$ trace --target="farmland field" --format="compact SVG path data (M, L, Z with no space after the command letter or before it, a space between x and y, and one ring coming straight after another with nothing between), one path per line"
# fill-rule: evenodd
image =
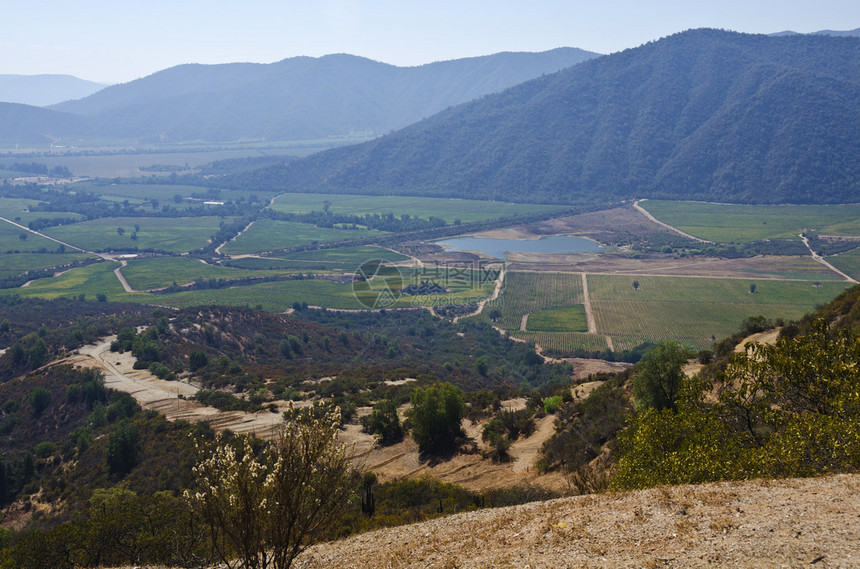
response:
M239 159L259 155L258 150L263 150L269 155L299 156L345 144L363 142L367 138L353 137L340 139L254 143L219 144L212 146L200 145L199 147L159 145L158 149L141 149L137 152L123 153L102 153L97 149L90 153L69 154L65 152L51 153L46 150L44 155L33 156L32 160L45 164L50 168L66 165L75 176L84 176L108 178L123 177L136 177L142 174L140 168L153 165L169 165L194 169L214 161L230 159ZM13 153L4 155L11 160L18 160ZM29 153L27 160L31 160Z
M283 249L321 243L357 239L385 234L377 230L357 229L319 228L311 224L274 220L265 218L257 221L246 231L235 240L224 246L221 251L228 254L245 254Z
M295 252L264 257L249 257L233 259L225 264L232 267L259 270L294 270L315 271L354 272L358 266L367 261L375 259L379 259L395 263L407 262L410 258L385 248L372 246L351 246Z
M400 216L404 214L423 218L436 217L453 224L457 219L465 223L481 220L534 213L554 211L563 211L570 208L564 206L521 204L493 201L393 196L376 196L329 194L305 194L289 193L278 197L272 205L272 209L286 213L305 213L324 210L324 202L330 202L329 211L333 213L358 215L373 214Z
M55 242L38 235L33 234L26 230L6 222L0 221L0 251L5 252L11 252L18 251L23 253L38 252L43 249L47 251L55 251L60 245Z
M325 280L305 279L299 280L269 282L232 288L188 291L157 297L159 304L180 307L208 304L260 307L265 311L281 312L290 308L294 302L305 302L311 305L342 309L365 309L354 297L350 285Z
M807 230L827 235L860 236L860 204L848 205L737 205L651 200L642 201L640 205L659 220L702 239L724 243L753 241L772 238L792 238Z
M16 275L23 273L29 270L37 270L64 265L76 261L93 257L87 254L31 253L21 253L19 254L0 254L0 277Z
M98 194L104 199L114 201L122 201L127 200L131 203L141 204L148 200L155 199L159 203L156 211L166 206L182 209L202 205L206 201L245 201L252 195L256 196L258 202L267 203L274 193L262 191L251 192L223 189L216 189L200 186L169 184L147 184L79 182L71 187L77 191L84 191Z
M715 279L652 277L636 277L640 284L639 290L633 289L631 277L608 275L588 275L589 291L598 331L613 337L634 337L644 341L671 339L681 340L697 348L709 347L714 338L719 339L735 332L746 317L761 315L770 318L797 319L817 306L830 300L850 285L843 282L823 282L819 287L807 282L781 281L761 281L756 283L756 293L750 293L750 281L739 279Z
M588 328L586 316L583 305L575 305L570 307L536 312L529 315L526 327L526 331L545 332L587 332Z
M629 350L642 343L670 339L680 340L699 349L710 347L713 341L734 333L747 317L761 315L773 319L797 319L817 306L830 300L850 285L844 282L782 281L770 280L607 275L588 274L589 297L595 320L597 334L583 334L573 330L585 330L581 274L508 272L501 297L478 318L488 318L490 310L495 309L501 313L495 324L517 337L536 341L543 347L564 353L579 349L593 350L595 345L606 347L606 336L611 336L615 351ZM520 331L522 316L529 313L525 332ZM755 284L755 293L750 292L750 284ZM638 291L633 286L633 281L639 282Z
M314 262L342 263L355 267L366 261L373 259L380 259L395 263L407 261L409 257L384 248L372 246L355 246L351 247L331 248L309 251L296 252L278 256L280 258L290 260L303 260Z
M180 218L158 217L107 217L68 225L46 228L43 233L87 250L97 250L114 249L118 250L151 249L176 253L188 251L205 246L208 240L219 228L219 224L226 219L215 217L192 217ZM140 226L136 240L131 239L136 224ZM122 234L118 233L118 228L124 229Z
M602 352L608 349L605 335L573 332L511 332L511 336L535 343L543 349L564 354L580 349L590 352Z
M507 272L501 296L498 302L493 303L493 308L497 308L502 313L496 324L506 330L519 330L523 315L530 313L580 305L584 302L581 273L551 273Z
M827 261L837 268L855 279L860 280L860 249L856 249L846 253L842 253L838 255L828 257Z
M90 300L94 299L98 294L105 294L108 300L115 301L151 301L149 295L128 295L124 290L113 272L121 264L117 262L100 262L88 266L70 270L56 277L39 279L26 288L6 289L0 291L5 294L17 294L23 297L57 298L62 297L76 297L83 294Z
M201 279L231 279L249 277L256 277L282 274L286 271L270 271L250 270L219 266L201 262L196 259L181 257L154 257L129 260L127 266L122 268L121 272L133 289L144 290L169 286L174 283L182 284Z

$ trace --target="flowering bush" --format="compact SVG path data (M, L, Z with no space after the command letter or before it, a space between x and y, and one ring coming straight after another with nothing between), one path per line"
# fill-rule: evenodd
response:
M196 492L186 492L187 501L201 516L209 527L215 552L227 567L288 569L299 553L322 536L342 515L354 489L354 472L346 456L345 448L336 439L341 414L336 409L316 418L311 412L291 413L293 419L282 426L273 441L256 450L249 439L244 437L239 444L232 444L219 437L213 447L199 449L200 459L194 470L198 488Z

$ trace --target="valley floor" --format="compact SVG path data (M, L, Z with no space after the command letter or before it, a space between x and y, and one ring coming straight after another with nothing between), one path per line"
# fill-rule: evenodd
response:
M860 475L841 475L810 479L766 480L656 488L643 491L580 496L514 507L473 511L413 525L381 530L314 547L305 552L294 566L299 569L338 568L509 568L736 567L860 567L860 516Z

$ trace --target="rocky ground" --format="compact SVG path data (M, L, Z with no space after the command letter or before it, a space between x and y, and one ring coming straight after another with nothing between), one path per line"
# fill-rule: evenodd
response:
M469 512L414 525L381 530L314 547L305 552L294 566L300 569L337 568L517 568L736 567L767 568L798 567L835 568L860 567L860 475L841 475L814 479L768 480L657 488L643 491L581 496L513 507Z

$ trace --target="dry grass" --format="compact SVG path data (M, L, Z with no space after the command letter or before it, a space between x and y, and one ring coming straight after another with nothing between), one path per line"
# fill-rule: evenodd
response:
M818 558L815 567L860 567L860 552L856 549L860 534L860 475L842 475L815 479L737 482L694 486L664 487L638 492L625 492L573 497L515 507L465 513L410 526L387 529L312 548L296 563L299 569L396 567L401 568L570 567L805 567Z

